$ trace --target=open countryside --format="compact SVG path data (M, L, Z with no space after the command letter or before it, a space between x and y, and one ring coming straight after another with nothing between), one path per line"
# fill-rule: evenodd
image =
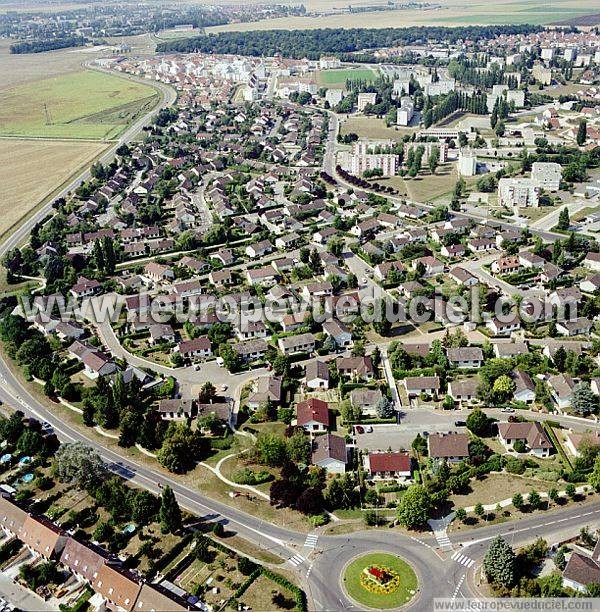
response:
M475 0L442 0L429 3L431 8L414 8L395 10L380 10L359 13L343 12L313 16L294 17L290 16L253 22L233 23L207 28L207 32L286 29L349 28L361 27L373 28L402 27L436 25L457 25L528 24L545 25L599 12L600 2L593 0L582 3L575 0L554 0L550 2L539 0L520 1L510 0L502 0L492 3ZM307 11L329 12L340 3L305 3ZM369 6L384 6L383 2L375 2L368 2Z
M90 142L76 142L10 139L0 139L0 183L2 187L2 201L0 205L0 234L2 234L31 210L80 167L85 168L104 148L103 144Z
M115 138L123 131L129 122L141 113L147 112L156 103L157 95L154 89L122 78L93 71L81 71L28 84L24 84L0 93L0 135L54 138L102 139Z

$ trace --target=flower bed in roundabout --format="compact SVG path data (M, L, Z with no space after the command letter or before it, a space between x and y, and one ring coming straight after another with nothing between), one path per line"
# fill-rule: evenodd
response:
M370 553L356 558L347 565L344 571L343 584L349 596L358 603L372 609L387 609L400 607L408 603L416 594L418 583L416 574L409 564L397 556L386 553Z

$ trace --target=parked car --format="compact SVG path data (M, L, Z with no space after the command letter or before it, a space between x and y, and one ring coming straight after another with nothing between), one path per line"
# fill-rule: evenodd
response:
M364 427L360 426L361 425L356 425L355 428L355 432L359 434L361 434L365 433L365 431Z
M365 432L368 433L372 433L373 431L373 427L369 425L365 426Z
M505 407L501 409L501 412L506 413L514 413L515 411L515 409L509 407Z
M460 420L458 420L453 424L457 427L462 427L466 426L466 421Z

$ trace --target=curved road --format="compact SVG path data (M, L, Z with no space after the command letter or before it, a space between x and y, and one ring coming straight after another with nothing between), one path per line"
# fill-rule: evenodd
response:
M305 547L306 534L292 531L267 522L208 497L183 485L177 479L158 469L150 469L126 456L124 450L117 452L106 448L95 439L63 422L55 412L45 407L21 384L4 360L0 359L0 400L19 408L26 414L50 423L61 441L80 441L96 449L114 472L155 493L160 493L160 485L169 484L174 490L181 505L203 519L226 523L243 537L258 546L288 560L307 592L313 610L357 609L356 604L347 598L340 582L344 566L356 555L375 550L384 550L403 556L413 565L419 576L420 591L409 607L417 609L430 609L434 597L468 596L472 594L465 578L467 567L452 559L452 552L440 553L434 538L428 533L418 537L410 536L395 531L370 531L336 536L320 535L315 547ZM499 533L511 533L515 544L539 535L550 536L559 530L569 529L576 533L582 525L597 521L600 516L600 501L582 506L535 516L515 524L486 527L450 537L454 546L462 547L474 561L485 552L486 542ZM160 108L174 103L177 95L172 89L159 83L154 83L164 97L160 106L134 123L99 159L104 163L110 162L119 146L135 138ZM51 210L51 203L41 208L0 245L0 257L23 240L34 225ZM72 181L56 197L64 195L90 176L88 170Z

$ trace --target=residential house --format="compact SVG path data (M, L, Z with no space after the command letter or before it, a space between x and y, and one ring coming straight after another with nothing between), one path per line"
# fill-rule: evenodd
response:
M445 460L449 463L458 463L465 460L469 457L469 438L468 434L464 433L451 432L447 433L436 433L429 434L427 440L429 457L436 461L441 461Z
M353 389L350 394L350 401L353 408L358 408L363 416L377 417L376 408L383 396L380 389L375 389L359 388L357 389Z
M263 358L268 348L267 342L263 339L260 338L238 343L232 345L233 350L237 353L239 357L245 361L254 361Z
M343 437L328 433L324 435L316 436L313 442L311 460L312 464L322 468L328 473L335 474L344 474L348 460L348 451L345 440Z
M360 356L356 357L340 357L336 360L336 364L338 372L342 377L353 379L368 380L373 379L375 374L372 362L370 356Z
M325 390L329 389L329 384L330 378L329 371L329 367L327 363L320 360L316 359L311 361L306 365L305 372L304 383L307 388L314 390Z
M439 376L413 376L404 378L404 385L409 399L420 396L422 393L436 398L441 387Z
M587 585L600 583L600 540L596 544L591 556L585 555L578 551L573 551L563 572L562 583L563 587L570 588L580 593L584 594L588 593Z
M198 358L205 359L212 356L212 351L211 342L208 336L201 336L191 340L183 341L179 343L176 349L184 359L194 359Z
M337 348L343 348L351 346L352 342L352 333L348 327L336 319L331 319L323 323L322 327L325 334L333 339Z
M573 391L575 387L575 383L570 376L561 373L557 375L549 377L548 381L551 397L554 403L559 410L564 410L571 405Z
M521 328L520 319L515 315L506 321L502 321L496 317L491 318L487 323L487 326L494 336L508 336Z
M513 394L514 401L523 402L529 404L535 400L535 384L528 373L522 370L515 370L512 377L515 384L515 388Z
M454 400L454 401L460 405L471 405L477 398L477 393L479 386L479 379L476 377L471 377L469 378L452 380L448 386L448 393Z
M507 450L514 450L514 445L517 441L521 441L525 445L528 452L536 457L545 458L549 456L553 446L548 436L538 422L507 422L498 424L499 440L504 445Z
M195 405L193 399L161 399L158 404L157 410L161 418L167 420L180 420L189 419L195 416Z
M304 428L307 432L326 432L330 424L329 413L329 407L327 402L316 398L309 398L298 403L297 408L297 425Z
M600 432L597 431L582 433L570 431L566 435L566 439L565 446L573 456L577 457L581 456L580 450L586 447L600 447Z
M375 480L392 479L404 481L408 481L412 480L412 461L410 455L406 452L369 452L366 456L364 462L364 466L369 478Z
M283 392L283 379L279 376L261 376L255 383L247 401L247 405L252 409L257 409L263 404L267 402L271 405L277 405L281 404Z
M447 356L451 366L461 368L480 368L483 362L483 352L481 348L477 347L459 347L457 348L449 348L447 351Z
M278 346L280 350L284 355L288 355L300 353L310 353L314 352L316 339L312 333L305 333L297 335L283 337L278 340Z

